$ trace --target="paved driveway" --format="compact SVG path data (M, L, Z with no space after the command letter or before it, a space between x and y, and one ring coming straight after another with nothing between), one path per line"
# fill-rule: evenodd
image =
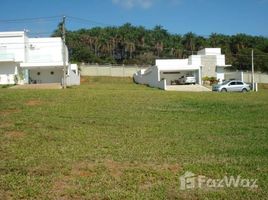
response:
M60 83L48 83L46 84L33 84L17 85L9 88L12 89L62 89L62 87Z
M199 85L170 85L169 87L168 85L166 90L169 91L180 91L195 92L209 92L212 90L210 89L209 89L206 87Z

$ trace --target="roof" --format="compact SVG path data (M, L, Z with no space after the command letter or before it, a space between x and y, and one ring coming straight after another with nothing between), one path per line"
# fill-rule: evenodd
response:
M195 70L199 70L200 68L201 67L196 65L192 65L176 66L171 66L165 65L167 66L160 66L162 67L157 66L158 70L161 71L184 71Z
M25 32L23 31L15 31L11 32L0 32L0 36L2 37L6 37L15 36L13 37L18 36L24 36L25 34Z
M156 60L156 65L159 71L173 71L190 70L196 70L200 69L200 65L195 65L189 64L189 60L187 59L158 59L160 60Z
M59 68L63 68L63 62L46 62L42 63L36 62L32 62L30 63L22 63L19 65L23 68L29 68L27 69L36 68L56 68L54 67Z

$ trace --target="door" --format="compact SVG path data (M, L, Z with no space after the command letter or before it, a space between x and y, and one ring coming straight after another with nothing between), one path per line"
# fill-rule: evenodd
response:
M236 83L237 82L233 81L229 83L228 86L227 90L231 92L237 91L236 90Z

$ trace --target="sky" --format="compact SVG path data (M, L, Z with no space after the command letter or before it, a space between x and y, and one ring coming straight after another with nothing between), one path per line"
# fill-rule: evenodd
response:
M165 29L171 33L176 34L184 34L188 32L192 32L204 36L208 36L212 33L220 33L229 35L233 35L239 33L268 37L268 0L0 0L0 31L17 31L27 29L34 36L39 36L51 34L56 28L62 17L66 15L66 25L68 30L76 30L82 28L91 28L97 26L119 26L127 23L148 28L152 28L157 25L161 25ZM35 18L30 21L29 18Z

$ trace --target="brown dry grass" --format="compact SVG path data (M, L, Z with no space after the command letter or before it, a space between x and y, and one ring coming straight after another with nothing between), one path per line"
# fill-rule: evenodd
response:
M9 131L4 134L9 138L14 139L19 139L24 137L25 135L25 133L20 131Z
M5 116L12 114L18 113L22 111L19 109L8 109L0 111L0 115Z
M93 171L99 166L105 166L105 167L109 172L111 176L117 179L121 177L123 174L125 170L134 169L155 170L153 171L160 172L165 172L163 171L170 172L174 174L175 174L181 171L182 169L180 165L178 164L170 164L166 163L162 164L146 163L138 163L122 162L118 162L111 160L103 160L105 161L95 162L96 163L90 162L77 162L79 163L73 165L71 172L71 175L80 176L94 176L95 174Z
M25 105L30 106L35 106L43 104L43 102L37 99L30 99L32 100L28 100L25 104Z

